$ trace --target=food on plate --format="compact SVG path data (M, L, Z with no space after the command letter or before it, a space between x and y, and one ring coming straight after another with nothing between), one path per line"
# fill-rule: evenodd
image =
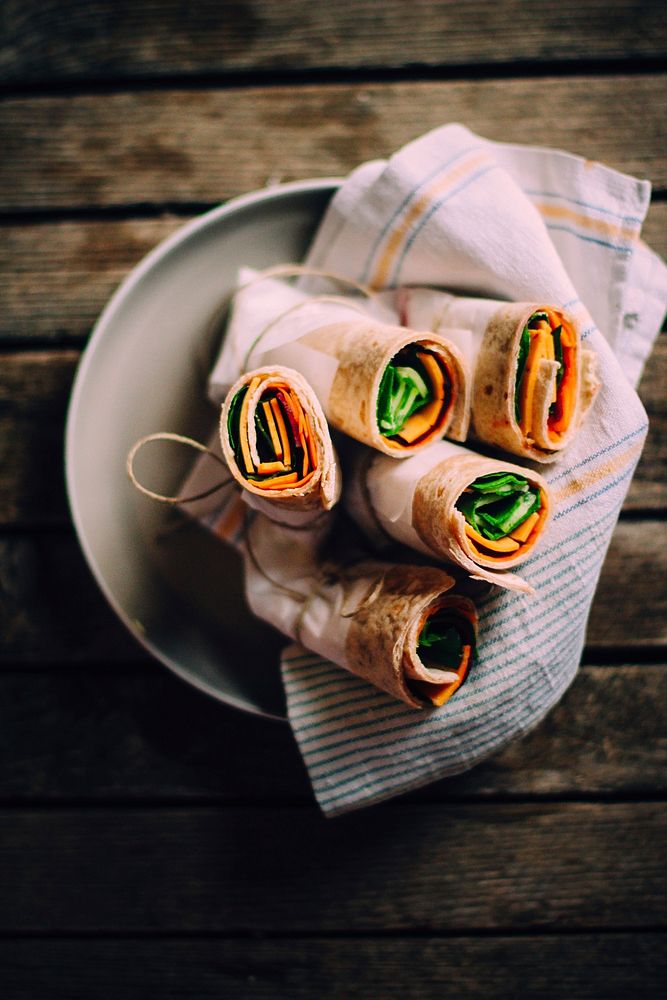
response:
M213 399L227 391L239 372L265 365L288 366L298 371L312 386L332 427L393 457L403 457L446 435L461 441L467 436L470 414L470 373L458 348L442 335L409 330L397 325L395 316L378 296L369 301L360 296L309 295L278 280L243 269L240 277L245 280L235 295L222 348L212 375Z

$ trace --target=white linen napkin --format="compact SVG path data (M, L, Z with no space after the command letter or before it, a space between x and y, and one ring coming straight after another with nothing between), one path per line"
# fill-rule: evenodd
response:
M647 417L633 389L662 321L667 300L667 268L638 238L650 197L650 184L563 152L488 142L456 124L428 133L386 160L365 164L352 173L333 197L305 264L343 274L378 288L425 284L489 297L548 302L577 313L584 323L584 340L598 353L603 387L577 441L555 464L539 469L551 485L557 510L547 538L521 572L537 593L532 596L496 590L480 607L479 658L464 686L443 710L416 712L303 648L291 644L281 658L290 721L321 808L328 817L385 799L473 766L540 721L573 681L580 659L589 609L604 557L646 435Z

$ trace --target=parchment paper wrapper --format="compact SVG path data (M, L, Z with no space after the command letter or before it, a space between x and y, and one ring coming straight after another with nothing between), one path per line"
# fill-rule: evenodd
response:
M236 294L223 345L208 385L212 399L220 400L242 372L254 367L275 365L288 366L300 372L313 388L331 425L365 444L396 457L403 457L448 434L454 440L466 439L470 417L470 371L461 350L440 334L422 333L398 326L383 297L369 299L334 296L312 297L273 278L256 281L257 273L244 268L240 275L241 290ZM438 356L447 368L451 384L450 404L435 421L431 433L411 445L401 445L381 435L377 422L377 396L386 366L402 348L416 342Z
M286 367L274 366L254 370L242 376L231 388L222 407L220 422L220 439L223 455L234 478L246 492L261 501L261 509L270 514L269 507L293 512L330 509L338 500L341 490L341 477L337 457L332 444L326 419L315 393L303 377L298 372ZM237 393L245 386L249 386L257 378L260 382L246 398L251 417L266 391L274 387L287 385L296 396L308 422L311 439L315 445L317 464L308 481L300 485L288 486L278 489L264 490L247 477L239 466L229 439L228 426L229 409ZM257 434L254 419L248 421L248 437L250 450L258 465L257 450Z
M537 472L511 463L486 457L445 440L398 464L359 447L347 456L345 508L380 550L396 540L433 558L442 559L460 566L473 577L509 589L532 594L533 588L519 576L508 571L528 559L544 532L550 518L551 508L547 483ZM539 521L526 544L515 553L497 557L485 557L466 534L464 515L455 508L462 491L478 477L498 472L513 472L541 490L543 504Z
M417 654L417 641L426 618L437 610L447 608L469 614L476 630L477 617L471 600L451 593L455 581L440 568L390 564L372 561L359 562L344 569L319 564L318 558L319 541L329 528L320 523L308 532L282 528L258 514L247 529L244 545L247 599L253 612L298 642L416 709L430 706L423 684L434 690L442 688L443 676L455 677L453 672L430 669Z
M431 289L405 288L398 290L396 300L403 323L443 333L458 341L474 374L472 396L472 422L474 435L483 442L494 445L514 454L542 463L554 461L574 438L600 387L597 375L597 356L581 345L581 330L576 317L561 309L541 303L513 303L482 299L462 298ZM577 347L576 378L576 402L568 428L555 440L549 435L547 423L558 367L556 362L543 359L539 362L537 382L534 396L532 429L529 437L523 433L515 416L515 391L519 343L523 329L532 314L547 308L563 315L575 334ZM449 328L462 328L470 332L461 337Z

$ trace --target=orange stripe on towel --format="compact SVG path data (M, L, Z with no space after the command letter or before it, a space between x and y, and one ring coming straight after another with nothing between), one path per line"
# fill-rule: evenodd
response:
M463 162L435 181L412 205L405 216L389 234L383 251L370 282L371 287L380 288L385 286L396 254L405 237L419 217L423 216L433 204L437 196L464 176L473 172L480 164L491 161L487 153L478 153L473 158Z

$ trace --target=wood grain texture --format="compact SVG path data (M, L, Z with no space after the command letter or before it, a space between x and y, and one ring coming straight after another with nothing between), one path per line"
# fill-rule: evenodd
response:
M73 377L80 357L78 351L62 351L0 356L0 521L6 524L22 520L21 512L37 523L61 522L68 519L63 466L63 443L65 419Z
M667 869L664 865L667 804L634 802L626 804L535 804L393 805L327 821L313 808L258 808L0 810L3 865L0 874L0 931L43 931L266 932L410 930L533 928L627 929L664 926L667 917Z
M234 940L61 940L1 941L0 962L5 969L4 1000L60 1000L63 996L104 1000L144 1000L148 997L224 1000L314 1000L338 1000L342 997L370 1000L397 995L409 1000L431 997L441 1000L505 1000L509 997L555 1000L576 996L577 1000L625 1000L636 991L646 1000L664 997L665 939L661 933L633 934L556 936L488 937L346 938L338 939L314 938Z
M0 340L12 345L37 341L55 344L81 343L87 336L105 304L122 279L156 245L188 221L189 217L177 217L166 213L159 219L103 220L6 225L1 229L0 253ZM667 257L667 203L654 203L650 208L643 232L644 238L656 252Z
M0 106L0 211L144 204L211 203L264 185L271 180L345 175L361 161L389 155L405 143L444 121L461 121L488 138L562 147L630 173L649 177L656 186L667 187L667 164L660 153L665 120L665 79L657 74L632 76L486 80L460 82L285 86L223 90L160 90L63 97L6 99Z
M148 220L72 222L9 225L2 228L0 244L0 339L11 345L38 340L55 345L74 342L78 344L88 336L94 323L113 292L134 266L159 243L189 220L167 215L163 218Z
M521 62L531 63L661 56L667 49L665 26L658 3L642 3L640 12L633 0L575 0L499 3L488 0L467 1L464 11L455 5L423 0L411 7L402 0L386 0L380 5L370 0L316 4L303 0L240 0L223 4L210 0L191 5L179 0L144 0L140 5L127 0L31 0L6 3L3 23L0 80L10 82L200 74L313 69L356 69L475 65Z
M56 665L62 663L132 663L146 658L107 605L93 581L74 536L65 531L0 535L0 583L4 595L0 607L0 632L5 638L0 650L0 666ZM589 622L587 643L591 649L610 650L616 645L649 651L667 645L667 616L664 609L667 598L658 582L667 575L667 521L642 520L635 522L623 521L617 526L600 579Z
M313 802L307 776L289 727L239 713L189 688L157 664L120 676L110 669L0 673L0 758L12 763L0 771L0 800L14 803L53 802L201 801L226 803ZM667 669L664 665L583 666L563 700L533 732L466 774L433 784L410 796L415 800L432 802L503 795L655 795L667 792Z
M16 663L27 665L47 662L53 665L72 663L135 663L147 656L116 617L99 590L86 564L78 544L69 532L47 532L0 536L0 634L3 639L0 649L0 664L9 665Z

